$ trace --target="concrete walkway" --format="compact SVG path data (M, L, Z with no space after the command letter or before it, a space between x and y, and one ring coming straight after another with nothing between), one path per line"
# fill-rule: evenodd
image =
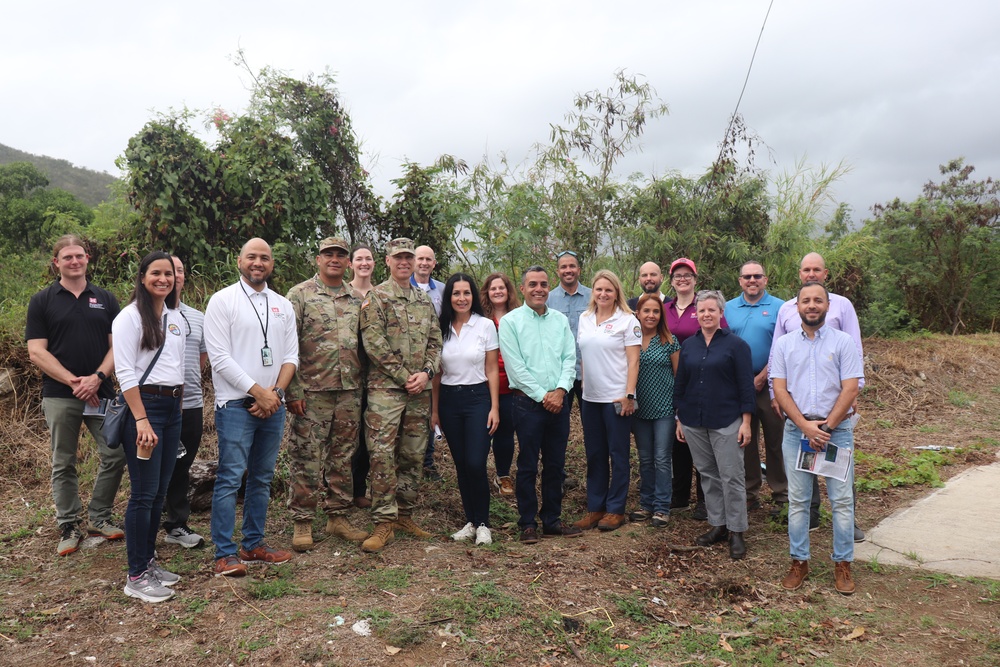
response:
M989 465L972 468L949 480L945 486L907 508L895 512L869 531L867 541L855 546L855 561L861 562L876 558L879 563L904 566L956 575L1000 579L1000 462Z

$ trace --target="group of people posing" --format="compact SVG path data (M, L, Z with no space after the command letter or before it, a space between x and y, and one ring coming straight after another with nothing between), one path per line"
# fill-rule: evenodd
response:
M661 268L649 261L640 268L641 296L627 301L617 275L598 270L589 289L580 283L580 259L570 250L557 255L558 286L551 288L546 267L525 268L518 286L502 272L489 275L480 287L468 273L455 273L443 284L429 277L435 266L433 250L398 237L384 248L389 280L372 286L375 257L370 247L327 237L317 247L315 276L280 296L267 285L275 263L268 243L253 238L240 249L238 282L212 295L204 315L181 302L185 268L179 258L157 251L142 259L129 304L121 310L113 295L88 282L86 245L72 234L57 241L52 264L60 279L31 298L26 333L30 358L43 372L43 409L52 437L52 487L60 530L59 555L76 552L84 533L125 541L129 560L125 594L150 602L169 600L180 577L157 564L155 542L161 525L167 542L194 548L205 541L188 526L188 472L202 437L202 370L211 360L219 457L210 518L216 576L243 576L248 564L288 562L294 555L265 542L265 523L276 459L290 412L288 507L294 522L293 551L311 550L316 507L322 503L327 533L379 553L401 532L431 537L414 519L421 473L434 478L434 434L444 435L454 461L465 521L451 538L491 544L489 454L493 451L496 489L516 499L522 544L549 537L578 537L588 530L614 531L629 520L661 527L691 502L692 468L697 469L695 515L712 526L695 540L702 546L727 541L732 559L746 556L747 510L760 507L759 425L763 425L769 486L777 515L787 511L792 566L782 585L796 590L808 575L809 531L818 521L818 476L795 467L799 451L852 450L855 399L863 380L860 330L850 301L826 292L823 259L813 253L802 260L798 298L783 303L767 294L763 265L750 261L740 268L741 296L727 303L718 291L696 291L697 268L689 258L675 260L668 271L675 298L663 296ZM826 478L833 511L835 587L844 594L854 592L850 570L854 539L852 464L846 480ZM579 401L587 463L587 514L573 524L562 520L566 452L573 398ZM81 423L86 423L98 445L100 465L85 523L76 479L76 449ZM113 372L128 404L121 449L110 449L101 434L102 405L113 396ZM630 435L635 437L640 469L639 505L627 514ZM111 508L125 466L132 482L124 529L112 522ZM373 530L366 533L347 520L350 507L370 507ZM241 538L236 542L236 499L246 475ZM516 480L511 475L517 434Z

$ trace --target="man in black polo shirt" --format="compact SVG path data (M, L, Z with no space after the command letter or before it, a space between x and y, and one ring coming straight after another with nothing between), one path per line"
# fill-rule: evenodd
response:
M113 388L109 377L115 368L111 348L111 325L120 308L112 293L92 285L86 278L89 256L82 241L73 234L60 237L54 246L53 267L61 279L31 297L27 314L26 337L30 359L43 373L42 408L50 431L53 463L51 479L57 522L60 528L59 556L77 551L83 536L81 522L82 505L79 493L76 460L81 423L86 423L97 444L100 462L89 507L88 533L108 539L122 539L125 532L111 521L112 508L125 465L124 450L108 448L101 432L102 418L99 414L100 398L113 398Z

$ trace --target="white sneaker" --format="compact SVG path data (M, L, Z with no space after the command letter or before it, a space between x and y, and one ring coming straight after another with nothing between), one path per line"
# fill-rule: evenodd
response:
M475 545L487 545L492 544L492 537L490 529L482 523L475 531L476 538Z
M471 522L468 522L465 526L451 536L454 541L462 541L467 540L477 535L477 531Z
M137 598L146 602L155 603L162 602L168 600L176 593L171 589L162 585L159 581L150 571L145 571L136 581L127 576L124 592L127 596Z

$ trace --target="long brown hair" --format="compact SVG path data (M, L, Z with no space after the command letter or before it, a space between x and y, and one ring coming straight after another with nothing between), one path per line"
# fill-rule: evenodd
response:
M140 316L142 328L140 349L154 350L163 345L165 335L160 321L153 309L153 301L143 283L143 279L150 265L154 262L160 260L169 261L172 272L175 266L171 257L168 253L161 251L155 251L150 253L140 262L139 269L130 301L134 301ZM176 289L172 289L165 299L165 308L176 309L179 301Z
M638 299L635 310L637 317L645 303L652 300L660 307L661 313L659 321L656 327L656 332L660 339L661 345L667 345L672 339L672 334L669 329L667 322L666 314L663 308L663 304L658 294L643 293Z
M487 276L482 285L480 292L480 299L484 315L492 319L494 315L494 308L492 303L489 298L489 289L493 281L497 279L502 280L507 291L507 301L506 305L508 313L521 305L517 293L511 280L507 275L501 272L494 272Z

